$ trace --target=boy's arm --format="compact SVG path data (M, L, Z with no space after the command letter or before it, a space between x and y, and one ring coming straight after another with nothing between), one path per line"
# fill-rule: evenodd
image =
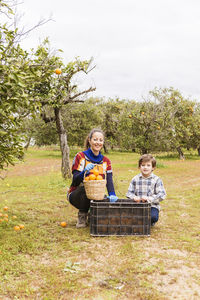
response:
M127 198L132 199L136 201L139 201L140 197L139 198L136 194L136 182L133 178L129 186L128 191L126 195Z
M154 194L148 197L148 201L155 204L159 204L159 202L165 199L166 195L166 193L162 180L159 178L156 183L155 186L154 190Z

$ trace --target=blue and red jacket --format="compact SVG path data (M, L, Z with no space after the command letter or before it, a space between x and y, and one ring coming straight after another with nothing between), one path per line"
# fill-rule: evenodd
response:
M107 157L102 155L100 151L98 156L94 155L94 154L90 148L85 151L77 153L73 160L72 165L72 172L73 176L72 183L68 192L68 195L72 192L83 182L84 176L84 170L87 164L91 163L99 165L98 166L99 171L100 169L100 174L104 174L106 173L107 184L106 184L109 197L111 195L116 195L115 193L112 175L112 171L111 162Z

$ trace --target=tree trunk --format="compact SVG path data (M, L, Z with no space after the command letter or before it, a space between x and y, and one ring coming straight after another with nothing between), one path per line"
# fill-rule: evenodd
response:
M146 148L142 148L141 151L142 155L147 154L148 154L148 150Z
M179 158L183 160L185 159L184 152L183 154L182 150L180 146L179 147L178 145L177 150L179 154Z
M67 141L67 134L65 128L64 128L62 119L61 112L60 108L55 108L54 110L56 121L56 125L57 131L59 135L60 147L62 155L62 163L61 168L62 176L65 178L71 178L70 164L69 157L69 149Z
M106 145L105 144L103 145L104 151L104 152L108 154L108 151Z
M32 136L29 136L28 140L25 146L24 147L25 150L27 151L31 141Z
M198 153L199 157L200 155L200 145L197 149Z

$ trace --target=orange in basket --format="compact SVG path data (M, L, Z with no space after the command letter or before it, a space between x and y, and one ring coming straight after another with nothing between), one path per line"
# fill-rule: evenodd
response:
M96 175L92 174L89 175L89 180L96 180Z
M95 176L97 176L99 175L99 171L95 169L93 170L92 171Z

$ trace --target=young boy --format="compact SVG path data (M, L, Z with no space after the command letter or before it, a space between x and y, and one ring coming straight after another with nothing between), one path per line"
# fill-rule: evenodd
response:
M139 170L140 168L141 173L132 178L131 182L128 189L126 196L134 201L139 202L147 202L151 203L151 224L153 227L158 220L160 208L159 202L165 199L166 195L162 180L157 176L153 174L153 170L155 169L156 165L156 161L154 157L150 154L145 154L140 157L138 164Z

